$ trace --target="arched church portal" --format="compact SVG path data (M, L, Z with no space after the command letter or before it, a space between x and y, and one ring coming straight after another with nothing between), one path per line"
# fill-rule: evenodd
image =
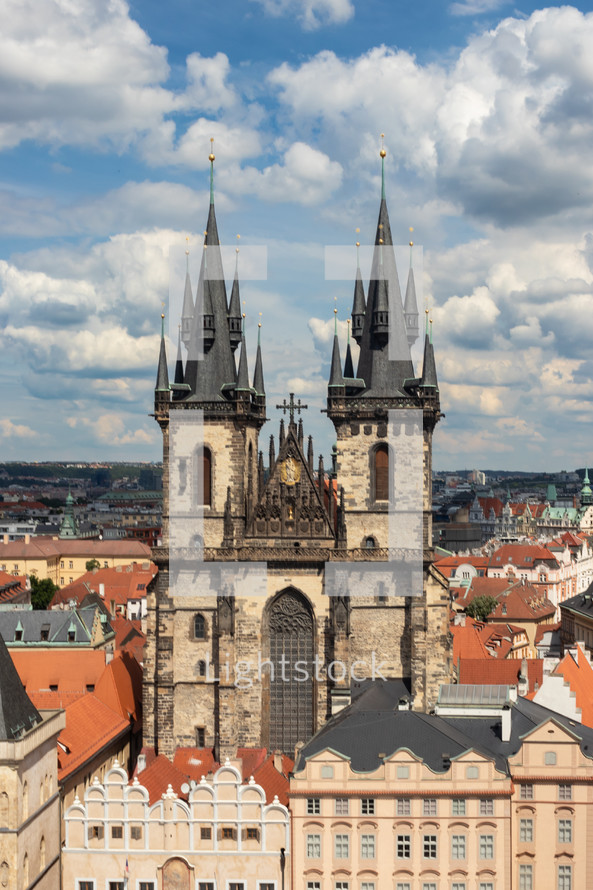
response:
M293 588L288 588L278 594L271 604L267 615L270 652L270 660L274 669L270 673L268 689L269 701L269 748L293 755L295 743L307 741L314 732L314 620L311 608L305 597Z

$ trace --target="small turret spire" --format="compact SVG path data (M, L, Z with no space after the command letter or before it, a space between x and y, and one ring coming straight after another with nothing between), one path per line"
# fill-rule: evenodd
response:
M337 308L334 308L334 317L335 321L334 328L334 337L330 372L329 387L333 387L344 386L344 377L342 371L338 337L337 330Z
M366 303L360 267L360 255L359 253L360 243L357 239L356 243L357 257L357 263L352 314L352 330L353 336L357 343L360 343L364 327L364 323L366 308ZM358 236L359 230L357 227L356 232Z
M404 304L404 318L408 342L411 348L418 338L419 332L419 317L416 293L413 263L413 242L411 239L409 243L410 249L410 260L409 271ZM413 226L408 230L413 233Z
M382 179L381 198L385 200L385 172L384 165L386 154L384 146L384 135L382 132L381 137L381 147L380 151L382 175Z
M241 341L241 310L238 271L239 249L237 245L236 253L235 271L228 311L228 317L229 333L231 348L234 351ZM241 235L237 235L238 240Z
M169 382L167 362L164 326L164 321L165 317L164 312L161 315L161 337L159 358L157 374L156 386L155 388L156 392L169 392Z
M214 166L215 156L213 152L213 148L214 138L212 137L210 138L211 146L211 151L209 155L210 167L210 204L213 205L214 203Z
M181 326L179 326L178 333L178 346L176 362L175 366L174 383L177 384L182 384L184 375L183 368L183 362L181 346Z
M261 319L258 324L258 336L256 358L253 383L253 385L257 396L265 396L265 391L263 371L263 365L261 349Z
M347 341L347 347L345 360L344 367L344 376L346 379L350 379L354 378L354 373L352 355L351 351L350 336L350 325L351 321L349 318L347 321L348 328Z
M237 391L245 391L249 392L251 389L249 382L248 366L244 328L245 313L243 316L243 329L241 335L241 349L237 379Z
M432 341L432 320L429 320L428 313L426 309L426 317L427 321L425 339L424 353L422 375L420 383L424 387L431 388L438 391L438 384L433 346Z

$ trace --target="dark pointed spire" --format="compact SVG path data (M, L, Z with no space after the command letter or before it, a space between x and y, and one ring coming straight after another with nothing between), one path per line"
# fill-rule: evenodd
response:
M299 448L303 451L304 439L304 434L303 421L302 417L299 417L298 426L298 432L297 437Z
M275 449L274 436L270 434L269 451L269 465L270 475L272 472L273 468L275 464Z
M338 387L344 387L344 377L342 371L338 337L337 332L337 309L334 309L335 316L334 337L331 364L330 377L328 386L331 388Z
M284 418L281 418L280 422L279 433L279 452L282 447L284 443L285 439L285 429Z
M350 379L354 378L354 373L352 355L351 351L350 336L350 318L347 321L348 326L347 347L345 360L344 365L344 378Z
M179 328L178 341L178 345L177 356L175 365L174 382L176 384L182 384L184 381L184 377L183 360L181 346L182 339L181 338L181 325Z
M359 254L360 242L356 241L357 255L357 263L353 302L352 313L352 334L357 343L360 343L364 327L366 304L364 290L360 268L360 259Z
M314 459L313 438L310 434L308 438L307 460L310 472L313 473L314 469Z
M318 488L319 494L322 504L324 504L324 487L325 481L324 464L323 457L320 453L318 467Z
M236 256L235 271L230 300L228 314L229 333L231 348L233 352L241 341L241 332L242 328L241 321L241 310L238 273L238 268L239 246L236 249ZM237 238L241 237L238 234Z
M386 200L382 195L376 234L371 277L369 286L363 333L360 342L360 355L356 377L363 379L366 387L364 396L377 397L391 397L404 390L404 381L414 378L413 369L407 336ZM387 320L384 316L384 305L387 305ZM383 146L381 151L382 163L385 156Z
M404 305L404 316L409 346L412 347L418 338L419 334L419 317L416 293L413 263L413 242L411 239L409 243L410 249L410 263ZM414 231L411 227L410 231Z
M264 464L263 453L260 449L258 459L258 499L261 499L265 485L265 477Z
M248 364L247 357L246 346L244 330L241 335L241 348L237 378L237 391L250 392L251 388L249 384Z
M159 358L155 391L158 392L169 392L169 382L165 341L164 328L164 312L161 315L161 338Z
M27 695L18 673L2 637L0 635L0 741L15 741L34 726L42 722L41 716Z
M263 372L263 366L261 348L261 321L258 324L258 337L256 359L253 382L253 387L257 395L261 396L265 396L265 392Z
M187 348L190 340L192 320L195 308L192 294L190 277L189 272L189 249L186 248L186 269L184 293L181 321L181 340Z
M209 158L211 165L211 200L205 236L205 246L188 351L188 359L185 371L185 381L190 387L191 394L188 398L195 402L225 400L236 381L236 370L229 335L227 296L213 198L213 169L214 155L211 151Z
M421 386L433 388L438 391L438 384L433 346L432 341L432 324L428 317L428 310L426 310L426 327L424 351L423 365L421 381Z

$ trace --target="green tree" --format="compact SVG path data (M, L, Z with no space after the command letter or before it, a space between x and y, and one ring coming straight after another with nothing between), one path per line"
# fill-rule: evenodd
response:
M60 588L49 578L39 580L35 575L31 575L30 579L31 585L31 602L34 610L46 610L55 593Z
M87 561L86 560L85 566L87 571L91 571L96 568L100 568L100 562L95 558L94 558Z
M490 595L482 595L474 598L467 608L466 610L466 614L475 619L481 621L486 621L489 615L494 611L498 604L496 598Z

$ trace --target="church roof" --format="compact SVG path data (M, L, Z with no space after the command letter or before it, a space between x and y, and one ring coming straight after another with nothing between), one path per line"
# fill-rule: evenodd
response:
M6 647L4 640L0 634L0 741L10 741L18 739L31 728L42 721L41 716L27 695L15 666Z

